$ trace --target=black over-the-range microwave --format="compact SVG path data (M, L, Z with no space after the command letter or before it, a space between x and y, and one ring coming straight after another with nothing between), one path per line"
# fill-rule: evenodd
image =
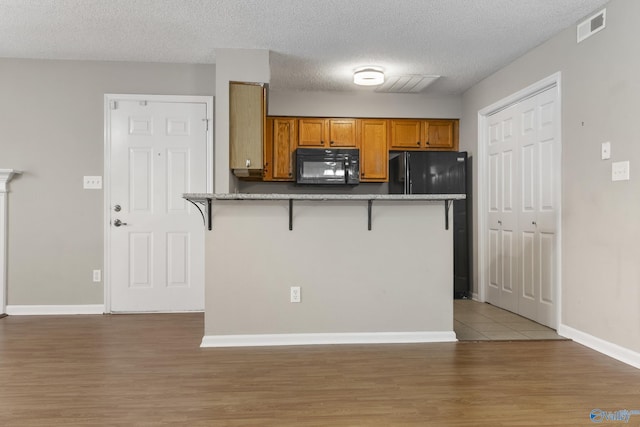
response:
M359 184L360 180L359 166L360 162L359 149L332 149L310 148L298 148L296 151L296 182L299 184L335 184L352 185Z

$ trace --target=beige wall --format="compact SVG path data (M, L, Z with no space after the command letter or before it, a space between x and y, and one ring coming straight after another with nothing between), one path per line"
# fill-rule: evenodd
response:
M261 83L270 83L269 51L261 49L216 49L216 80L215 120L214 175L214 193L227 193L236 191L238 181L229 169L229 81L235 81Z
M435 97L425 94L376 93L371 90L363 91L343 92L282 91L275 89L269 92L269 115L335 117L357 117L444 118L459 118L462 110L461 96Z
M640 123L638 119L640 92L640 57L637 53L640 30L636 22L640 12L640 1L614 0L607 5L607 28L581 43L576 45L576 28L571 27L470 89L463 96L463 113L461 123L461 148L476 153L477 111L557 71L561 71L562 115L562 313L561 324L636 352L640 351L640 264L638 260L638 243L640 239L640 204L637 168L640 163ZM631 181L611 182L611 162L625 160L631 161ZM612 160L600 160L600 143L611 140ZM477 266L477 247L473 256Z
M445 227L443 202L373 202L372 231L367 230L367 201L294 202L293 231L288 230L288 201L216 201L213 210L213 230L206 233L206 249L205 336L253 334L349 333L453 331L453 309L451 284L453 279L452 234ZM290 286L301 286L302 303L289 303Z
M18 169L25 172L11 183L9 210L8 275L8 305L46 305L103 304L103 284L92 283L92 269L103 269L103 191L82 190L82 175L103 175L104 127L104 93L168 94L175 95L214 95L215 66L142 63L0 59L0 167Z

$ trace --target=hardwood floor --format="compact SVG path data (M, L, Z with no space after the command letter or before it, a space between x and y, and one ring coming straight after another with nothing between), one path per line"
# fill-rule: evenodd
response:
M7 317L0 320L0 426L375 426L436 426L593 425L588 416L592 409L614 410L640 410L640 371L570 341L479 342L397 345L273 347L199 349L203 322L202 314L151 315ZM634 415L628 425L639 425L640 415Z

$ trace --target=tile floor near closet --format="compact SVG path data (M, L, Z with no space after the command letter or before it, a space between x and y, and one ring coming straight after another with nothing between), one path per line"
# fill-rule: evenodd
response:
M566 339L558 335L556 331L540 324L510 312L488 304L470 300L454 300L454 330L459 341L492 340L561 340Z

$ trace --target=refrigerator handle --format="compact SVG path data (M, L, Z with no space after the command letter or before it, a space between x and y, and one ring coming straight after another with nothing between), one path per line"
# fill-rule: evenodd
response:
M405 152L403 156L404 167L405 177L405 189L404 193L407 194L412 194L412 186L410 168L409 153Z

